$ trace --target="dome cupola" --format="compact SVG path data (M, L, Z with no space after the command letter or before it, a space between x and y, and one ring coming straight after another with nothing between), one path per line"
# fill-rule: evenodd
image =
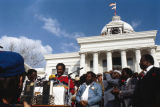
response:
M101 33L101 35L104 35L117 34L130 33L134 32L134 31L131 25L121 20L120 16L113 16L112 21L105 25L102 30Z

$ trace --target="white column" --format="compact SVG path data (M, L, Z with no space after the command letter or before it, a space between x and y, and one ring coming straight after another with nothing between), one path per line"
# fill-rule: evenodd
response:
M122 34L122 28L118 28L120 29L120 34Z
M156 57L156 53L154 48L151 48L150 53L153 57L154 59L154 66L159 67L159 65Z
M141 57L141 54L140 49L136 49L135 51L136 55L136 67L137 65L136 69L137 67L136 72L139 72L137 73L141 72L140 66L139 65Z
M111 51L109 51L106 53L107 59L107 71L113 70L112 69L112 55Z
M121 60L122 68L123 68L127 67L127 63L126 52L127 51L123 50L121 52Z
M80 71L80 76L86 73L85 70L85 55L86 54L82 53L80 55L80 68L84 68Z
M99 73L98 70L98 53L96 52L94 53L93 54L93 71L95 74Z
M112 34L110 33L111 29L108 29L108 35Z

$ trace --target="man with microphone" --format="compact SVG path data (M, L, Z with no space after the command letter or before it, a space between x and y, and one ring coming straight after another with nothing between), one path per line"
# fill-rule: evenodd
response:
M62 63L58 63L56 66L57 71L56 78L58 80L63 84L66 89L68 89L68 82L69 84L70 86L69 87L70 91L72 94L73 96L74 92L74 84L72 80L70 78L70 84L69 81L69 80L68 76L64 75L65 69L65 65Z

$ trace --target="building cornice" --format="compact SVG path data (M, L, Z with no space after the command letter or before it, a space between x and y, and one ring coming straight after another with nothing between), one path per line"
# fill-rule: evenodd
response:
M106 42L110 41L123 40L134 39L147 38L151 38L149 37L155 38L157 33L157 30L153 30L151 31L137 32L122 34L118 34L107 36L98 36L84 37L77 38L77 40L79 44L88 43L102 42L106 41Z
M159 51L160 51L160 46L157 46L156 50Z
M44 56L45 60L49 60L52 59L50 60L57 59L65 58L63 59L68 58L79 58L80 56L78 52L73 52L71 53L65 53L53 54L49 54Z
M112 46L112 47L105 47L105 46L100 48L96 48L96 51L98 51L98 52L105 52L105 51L108 52L108 51L114 52L114 51L122 51L122 50L137 50L137 49L142 49L143 50L143 49L147 49L147 48L149 49L151 47L155 46L151 44L145 45L144 44L137 44L137 45L135 45L134 47L131 47L131 46L120 46L120 47ZM87 49L83 49L83 50L82 49L80 53L94 53L95 51L93 51L93 48L94 48L94 50L95 50L94 46L94 47L89 49L87 48Z

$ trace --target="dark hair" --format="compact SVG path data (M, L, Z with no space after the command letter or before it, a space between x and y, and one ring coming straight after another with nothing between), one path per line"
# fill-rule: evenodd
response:
M133 71L129 68L123 68L122 71L124 71L131 77L133 75Z
M84 84L82 83L86 82L86 74L83 74L80 78L80 84Z
M20 77L22 76L23 78L22 82L23 82L25 77L25 73L23 73L23 74L15 76L9 77L1 77L0 80L0 100L1 102L3 98L8 99L13 98L11 102L10 103L12 104L16 102L18 97L20 96L22 89L19 88Z
M97 76L97 78L103 75L100 73L98 73Z
M29 69L27 75L28 76L32 74L33 72L37 73L38 72L34 69Z
M87 75L90 74L92 74L90 75L94 78L96 78L96 74L94 72L90 71L89 72L88 70Z
M153 55L147 54L146 54L141 57L145 59L144 60L148 62L153 65L154 65L154 60L152 56Z
M64 72L65 70L65 65L63 63L59 63L56 65L56 69L58 69L58 66L62 66Z

